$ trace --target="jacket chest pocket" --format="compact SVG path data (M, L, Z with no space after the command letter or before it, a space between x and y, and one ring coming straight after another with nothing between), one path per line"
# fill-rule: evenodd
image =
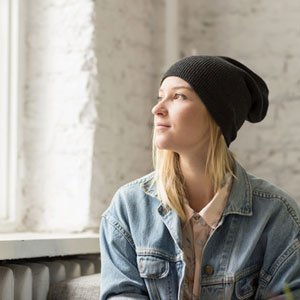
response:
M236 282L235 287L235 291L237 299L242 300L254 299L258 287L259 281L259 273L260 272L257 271L249 273L247 275L241 278Z
M138 266L140 274L141 277L144 278L159 279L163 278L167 276L169 272L169 262L160 258L155 257L151 256L138 256Z
M233 275L228 275L228 277L216 277L215 280L220 283L209 283L213 282L215 278L210 278L210 282L202 283L201 292L201 299L210 300L218 300L220 299L225 300L229 299L234 300L251 300L257 298L257 293L259 282L259 266L253 266L238 272L235 276L235 280L232 280Z
M169 277L170 269L170 262L164 259L157 257L153 256L141 255L137 255L137 263L141 279L143 278L149 294L150 299L154 299L156 300L161 299L165 300L166 299L174 299L174 298L171 286L170 275Z

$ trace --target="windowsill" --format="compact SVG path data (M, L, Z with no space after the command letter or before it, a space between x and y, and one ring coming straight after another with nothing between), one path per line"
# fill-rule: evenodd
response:
M8 234L0 234L0 260L7 259L21 259L28 258L60 256L69 255L90 254L99 253L99 239L98 234L94 233L72 234L58 234L36 233L12 233Z

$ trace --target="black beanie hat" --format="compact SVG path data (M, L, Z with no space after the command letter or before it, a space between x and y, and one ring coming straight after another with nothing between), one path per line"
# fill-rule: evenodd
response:
M176 76L188 82L203 102L213 118L220 127L228 147L236 137L237 132L241 127L245 120L255 123L260 121L265 117L268 107L268 88L265 81L243 64L231 58L222 56L190 56L182 59L172 65L162 77L161 84L166 77L171 76Z

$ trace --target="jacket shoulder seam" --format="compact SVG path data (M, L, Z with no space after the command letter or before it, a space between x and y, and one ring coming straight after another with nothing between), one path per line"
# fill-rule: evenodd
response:
M300 230L300 221L296 214L294 209L289 203L287 199L281 196L276 194L263 192L261 191L255 190L254 192L253 190L253 195L268 199L276 199L281 201L286 207L289 214Z
M133 240L131 236L121 225L118 221L117 221L111 216L107 214L104 214L102 217L106 219L112 227L118 231L128 242L135 251L136 249L136 248Z

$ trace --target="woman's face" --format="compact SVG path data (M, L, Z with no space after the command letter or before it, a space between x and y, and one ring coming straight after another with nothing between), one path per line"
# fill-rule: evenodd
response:
M207 150L209 139L209 113L199 97L187 82L178 77L170 76L163 81L159 90L158 103L153 107L152 112L154 115L154 122L155 130L154 134L155 144L159 149L167 149L178 153L182 153Z

